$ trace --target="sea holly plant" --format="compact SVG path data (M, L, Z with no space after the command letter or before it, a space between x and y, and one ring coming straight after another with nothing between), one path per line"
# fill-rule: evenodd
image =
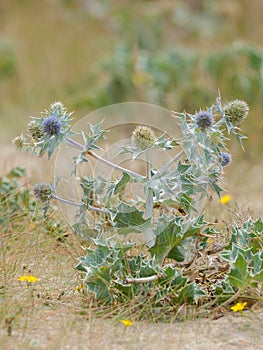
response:
M75 234L79 234L87 243L86 254L78 259L77 269L83 273L84 284L100 303L111 305L119 305L133 299L133 307L139 309L151 305L154 310L164 309L169 313L176 310L184 303L210 305L230 303L248 288L258 288L263 279L262 232L262 221L244 223L243 229L233 228L233 232L229 245L221 245L220 249L210 248L209 241L218 234L217 230L204 220L204 212L198 206L200 202L211 196L211 192L215 192L217 196L221 197L224 169L231 161L231 156L227 148L228 135L233 134L241 145L244 138L240 130L241 123L247 117L249 109L245 101L235 100L223 105L219 95L214 106L193 114L183 113L171 113L177 118L181 136L176 139L162 131L154 130L146 125L137 125L131 134L129 143L118 147L118 153L127 155L131 162L140 157L144 160L146 165L144 174L122 166L103 156L102 144L110 130L103 130L103 120L94 125L89 124L89 130L83 130L79 136L71 128L71 115L59 101L55 103L38 117L32 117L25 134L14 139L17 148L32 151L34 155L51 157L59 146L73 147L79 153L73 157L73 173L77 174L79 167L94 160L109 168L110 177L106 178L101 175L77 176L78 182L83 195L78 201L60 196L57 192L57 184L42 183L34 186L34 194L42 202L45 214L52 199L76 207L76 215L73 227ZM167 163L159 167L153 164L154 151L161 150L168 153L176 148L180 150L172 155ZM216 253L221 265L213 264L208 266L209 276L203 277L205 271L203 258ZM138 244L136 238L127 242L126 235L144 235L145 242ZM134 185L141 186L140 196L127 189Z

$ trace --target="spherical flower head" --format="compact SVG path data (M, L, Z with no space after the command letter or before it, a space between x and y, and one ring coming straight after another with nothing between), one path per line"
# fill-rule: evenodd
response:
M23 135L21 135L16 137L15 137L12 142L13 142L18 150L21 150L22 149L24 145L24 140L25 142Z
M42 202L47 202L52 192L52 190L50 184L46 183L38 183L40 184L36 184L33 189L33 192L36 198Z
M234 100L224 105L223 109L226 116L226 119L230 122L235 126L239 126L247 116L249 111L249 107L245 101L239 100Z
M43 132L49 136L58 135L61 129L62 123L57 116L51 115L44 120L43 127Z
M214 121L213 115L209 112L204 111L200 111L200 112L196 114L196 125L203 131L207 128L211 127Z
M139 149L141 150L145 150L151 148L154 144L156 140L156 138L155 134L152 129L146 126L139 126L133 131L132 136L132 141L135 146Z
M222 152L221 155L221 164L223 167L228 165L229 163L230 165L231 159L231 155L228 153Z
M43 131L41 127L36 121L32 120L28 125L28 131L29 135L31 135L34 140L34 141L38 141L42 138L43 134Z

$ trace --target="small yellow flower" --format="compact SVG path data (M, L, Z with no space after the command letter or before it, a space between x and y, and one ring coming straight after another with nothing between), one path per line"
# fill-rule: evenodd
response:
M83 286L84 285L80 284L78 286L74 288L75 291L79 291L79 292L83 290Z
M212 246L213 243L214 245L214 239L210 238L207 239L208 246Z
M229 195L225 195L223 196L222 196L220 200L221 204L226 204L230 202L231 198L231 196Z
M245 302L241 303L243 302L240 302L236 303L233 307L232 305L231 310L234 312L243 311L244 308L247 304L247 302Z
M133 322L131 320L127 319L120 320L120 322L126 327L128 327L133 326Z
M25 281L29 283L33 283L38 281L40 280L36 277L32 275L27 275L19 277L18 278L17 280L20 281Z

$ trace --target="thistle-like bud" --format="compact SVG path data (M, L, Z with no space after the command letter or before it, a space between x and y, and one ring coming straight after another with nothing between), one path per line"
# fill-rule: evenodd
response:
M55 116L51 115L52 116L48 116L44 121L43 126L43 131L44 133L50 135L48 136L58 135L61 129L62 123L60 119L59 121L59 118Z
M41 127L36 121L32 120L33 121L29 122L27 132L28 130L28 134L35 140L33 141L38 141L42 138L43 134L43 131Z
M221 155L221 164L223 167L228 165L229 163L230 165L231 159L231 155L228 153L222 152Z
M50 184L46 183L39 183L35 185L33 189L33 192L36 198L42 202L46 202L49 198L52 192L52 190Z
M200 111L200 112L196 114L196 125L203 131L207 128L211 127L214 121L213 115L209 112L204 111Z
M50 111L54 113L63 114L66 110L66 109L63 104L59 101L56 102L50 105Z
M230 122L235 126L239 126L247 116L249 111L249 107L245 101L239 100L234 100L224 105L223 109L226 116L226 119Z
M154 144L156 140L156 137L154 131L150 128L146 126L139 126L133 131L132 136L132 141L134 145L138 148L142 150L145 150L152 147Z
M24 135L20 135L20 136L15 137L12 142L13 142L18 150L21 150L23 148L25 140L23 136Z

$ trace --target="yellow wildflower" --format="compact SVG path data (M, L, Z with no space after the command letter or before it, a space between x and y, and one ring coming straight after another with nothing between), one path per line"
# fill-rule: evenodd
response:
M36 277L32 275L27 275L19 277L18 278L17 280L20 281L25 281L29 283L33 283L38 281L39 279Z
M120 320L120 322L126 327L128 327L133 326L133 322L131 320L127 319Z
M222 196L220 200L221 204L226 204L230 202L231 198L231 196L229 195L225 195L223 196Z
M83 286L84 285L80 284L74 288L75 291L79 291L79 292L83 290Z
M236 303L233 307L232 305L231 310L234 312L243 311L244 308L247 304L247 302L243 302L243 303L241 302Z
M211 246L212 246L213 242L214 244L214 239L210 238L208 238L207 241L208 245Z

